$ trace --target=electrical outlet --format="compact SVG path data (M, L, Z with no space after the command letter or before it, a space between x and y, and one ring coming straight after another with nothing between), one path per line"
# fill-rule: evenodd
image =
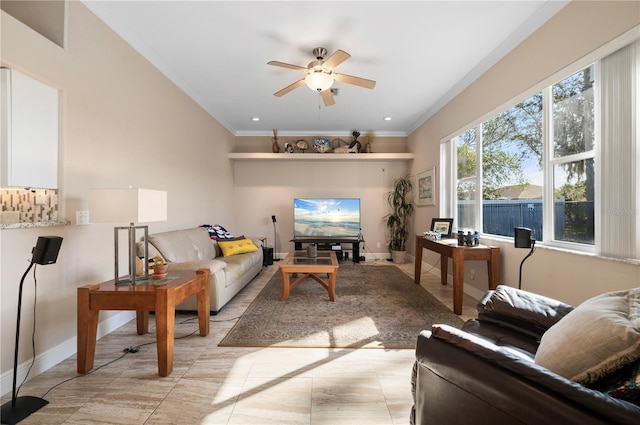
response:
M469 275L471 280L475 280L475 269L470 269L469 271Z
M46 203L46 196L44 192L45 191L38 190L35 194L35 204L38 205L45 205Z
M381 244L382 243L378 242L377 241L376 248L381 248Z
M76 225L86 225L90 224L89 213L89 211L76 211Z

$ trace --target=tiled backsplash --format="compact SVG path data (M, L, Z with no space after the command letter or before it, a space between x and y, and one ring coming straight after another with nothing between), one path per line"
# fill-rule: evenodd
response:
M57 190L47 190L43 189L33 190L20 189L0 188L0 206L3 213L14 211L19 213L19 222L24 223L36 223L58 221L58 199Z

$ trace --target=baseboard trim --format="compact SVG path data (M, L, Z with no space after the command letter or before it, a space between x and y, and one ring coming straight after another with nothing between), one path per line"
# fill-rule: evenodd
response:
M42 353L36 355L34 364L29 377L29 380L51 368L77 352L77 337L73 337ZM135 312L131 311L123 311L112 316L98 325L97 334L97 338L99 339L128 322L135 318ZM13 382L13 369L10 369L0 376L0 389L3 396L12 391ZM18 365L17 380L17 385L19 386L26 374L31 364L32 358Z

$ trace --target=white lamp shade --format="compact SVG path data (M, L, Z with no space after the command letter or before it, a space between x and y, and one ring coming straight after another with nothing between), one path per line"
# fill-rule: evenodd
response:
M320 71L315 71L310 73L305 77L305 81L308 87L315 91L323 91L330 88L334 81L334 77L327 73Z
M167 191L133 188L126 188L124 189L89 189L90 217L92 223L139 223L167 221Z

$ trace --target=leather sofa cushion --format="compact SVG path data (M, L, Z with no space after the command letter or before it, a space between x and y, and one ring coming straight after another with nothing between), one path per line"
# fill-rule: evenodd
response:
M215 247L206 229L200 227L196 228L172 231L154 234L149 236L149 240L167 261L172 262L184 262L198 260L209 260L216 257L216 252Z

